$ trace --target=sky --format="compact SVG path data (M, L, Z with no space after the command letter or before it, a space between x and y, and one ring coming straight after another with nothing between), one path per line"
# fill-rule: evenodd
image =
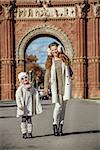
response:
M28 46L26 50L26 54L29 55L36 55L38 59L37 63L42 66L43 66L44 62L45 63L47 56L47 49L49 44L53 42L58 42L59 43L56 39L49 37L42 37L38 38L32 41Z

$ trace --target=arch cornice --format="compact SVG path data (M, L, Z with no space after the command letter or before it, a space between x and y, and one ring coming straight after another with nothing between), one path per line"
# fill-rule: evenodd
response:
M64 49L67 55L72 59L73 55L74 55L74 51L71 43L69 39L68 38L68 37L65 32L58 28L54 26L44 25L39 25L41 26L36 26L34 27L23 36L18 45L16 49L16 59L19 60L24 60L24 55L26 46L29 41L33 38L34 38L39 35L44 34L53 36L58 39L59 39L59 40L62 44L64 47Z

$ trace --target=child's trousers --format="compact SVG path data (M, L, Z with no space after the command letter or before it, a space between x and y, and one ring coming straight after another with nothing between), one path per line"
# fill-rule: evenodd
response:
M22 134L24 134L28 132L28 133L32 133L32 121L31 116L22 116L21 129Z

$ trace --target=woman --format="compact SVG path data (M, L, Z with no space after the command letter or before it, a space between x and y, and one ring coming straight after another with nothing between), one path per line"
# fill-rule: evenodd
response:
M45 65L46 67L45 77L44 82L44 91L46 95L48 92L49 80L50 78L51 85L52 99L52 103L54 103L53 120L53 127L54 135L63 135L63 128L65 112L66 103L71 97L71 78L73 73L71 69L70 64L71 63L67 55L64 54L61 47L58 43L54 42L48 46L48 55L47 60Z

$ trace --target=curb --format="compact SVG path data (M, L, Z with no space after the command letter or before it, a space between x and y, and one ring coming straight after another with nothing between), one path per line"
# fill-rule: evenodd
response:
M8 101L0 101L0 107L16 107L16 101L15 100L12 100ZM76 100L79 101L90 102L94 102L100 104L100 99L70 99L74 101ZM41 100L41 104L44 105L51 105L52 104L51 100Z
M100 99L81 99L81 101L91 102L100 103Z
M9 101L0 101L0 107L15 107L16 106L16 102L13 100Z
M10 100L12 101L0 101L0 107L16 107L17 105L16 106L16 101L14 100ZM41 104L44 105L51 105L51 100L41 100Z

